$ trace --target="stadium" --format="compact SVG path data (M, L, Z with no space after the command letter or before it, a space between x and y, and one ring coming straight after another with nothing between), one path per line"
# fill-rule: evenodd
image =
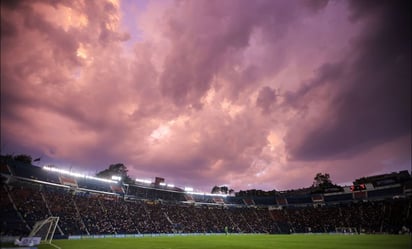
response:
M367 0L162 0L2 0L0 31L0 172L1 176L0 199L0 249L71 249L114 248L129 249L268 249L397 249L412 248L411 108L412 54L411 0Z
M2 248L12 247L13 243L35 237L41 237L42 242L37 248L274 248L362 248L406 248L410 248L410 232L412 228L412 179L408 171L404 171L356 179L351 186L328 188L321 192L309 188L284 191L242 191L231 195L196 193L191 189L185 189L164 184L163 179L157 178L155 182L137 180L132 184L126 184L117 178L107 179L87 176L63 170L56 167L40 167L17 161L12 158L1 156L1 232Z

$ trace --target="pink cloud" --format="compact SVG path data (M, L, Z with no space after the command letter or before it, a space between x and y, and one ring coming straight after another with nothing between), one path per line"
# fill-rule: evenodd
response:
M410 140L410 128L404 129L410 122L410 107L405 107L403 102L411 96L405 84L410 78L406 55L399 57L408 47L398 46L399 50L386 48L390 45L402 45L408 34L394 38L387 44L379 44L380 36L389 34L393 24L377 17L394 15L390 8L386 13L381 7L360 7L353 3L318 1L171 1L143 3L137 6L139 16L135 18L126 15L118 1L73 1L51 4L40 0L9 5L2 2L1 77L1 140L6 152L42 154L48 161L63 165L74 165L89 172L103 169L112 163L123 162L128 166L132 177L165 177L167 181L207 191L215 185L228 184L237 190L250 188L281 189L309 186L317 172L329 172L335 182L347 182L364 175L410 168L410 153L405 148ZM389 97L382 95L393 87L386 82L395 74L403 75ZM393 62L393 67L373 62L383 56ZM369 16L355 18L357 11L366 11ZM398 126L384 120L397 121ZM373 76L378 68L381 75ZM381 104L372 100L382 98Z

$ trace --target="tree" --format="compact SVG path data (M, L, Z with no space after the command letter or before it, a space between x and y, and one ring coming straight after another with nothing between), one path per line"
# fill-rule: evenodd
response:
M227 186L221 186L220 189L222 194L227 194L228 192L229 191Z
M343 188L340 186L331 182L330 175L327 173L323 174L318 172L314 178L314 182L313 183L311 192L314 193L324 193L339 192L343 191Z
M19 154L21 155L14 156L13 160L14 159L16 161L17 161L27 164L31 164L32 162L32 157L29 155L23 154Z
M231 194L235 191L232 189L228 190L230 189L226 186L214 186L212 189L211 193L214 194L229 194L227 193Z
M128 170L126 166L122 163L115 163L117 164L112 164L106 169L97 173L96 176L99 177L106 178L110 179L113 175L121 177L123 182L128 183L132 183L133 181L128 175Z
M330 175L327 173L323 174L318 172L314 178L313 187L319 187L331 185L332 183L330 179Z
M215 185L212 189L211 193L214 194L220 194L221 192L221 191L220 187L216 186Z

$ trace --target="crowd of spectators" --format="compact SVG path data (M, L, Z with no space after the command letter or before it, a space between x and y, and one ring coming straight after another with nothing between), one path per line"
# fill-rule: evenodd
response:
M11 234L25 234L28 228L24 222L22 217L19 217L12 202L10 200L9 195L5 188L1 187L0 190L0 219L1 225L0 227L1 231L1 235L6 234L6 235Z
M10 234L23 235L28 233L36 221L52 216L60 217L57 233L68 235L163 233L224 233L227 226L229 232L240 233L280 233L335 232L337 227L356 227L358 232L371 233L389 232L396 233L403 227L411 229L411 199L373 202L363 202L318 206L292 207L270 210L266 207L214 205L197 205L178 202L171 203L152 200L125 200L114 195L95 194L84 192L77 192L72 189L32 184L25 186L14 187L3 185L1 191L1 207L3 212L11 217L15 217L13 221L6 219L1 228L1 234Z

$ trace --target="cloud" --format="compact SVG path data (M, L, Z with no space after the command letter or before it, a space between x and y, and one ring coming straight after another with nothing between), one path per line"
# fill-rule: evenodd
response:
M162 28L161 33L170 43L169 53L165 57L159 82L162 95L171 99L175 105L192 105L197 108L201 107L199 100L213 85L214 79L219 78L226 79L224 88L230 87L233 91L241 92L252 84L256 84L267 71L277 71L274 67L276 58L270 58L281 54L279 49L270 49L287 34L289 26L299 20L298 14L308 14L312 8L306 8L296 3L284 2L259 1L255 3L248 3L236 1L212 1L206 2L180 1L171 5L159 22ZM271 54L261 57L262 63L254 60L250 61L242 55L254 42L259 43L252 45L270 47L264 51ZM239 95L231 93L236 97Z
M261 88L261 90L260 90L257 98L256 105L261 108L263 113L269 113L273 107L276 102L276 92L275 90L271 88L266 86L266 87Z
M303 128L300 124L290 131L289 137L292 142L288 144L291 153L296 160L317 160L325 158L333 158L346 157L350 154L358 154L369 148L405 135L410 134L411 117L410 110L410 87L411 73L410 48L411 37L410 26L406 20L407 13L400 14L405 7L398 3L390 4L382 6L378 0L377 7L352 4L353 12L365 11L369 14L365 19L366 25L361 35L354 40L352 53L337 64L326 64L321 67L314 80L301 88L294 98L299 98L305 95L314 95L318 86L329 89L328 112L320 118L307 120L312 123L304 132L295 132Z
M376 5L353 2L307 1L174 1L139 3L138 18L125 17L124 3L116 1L33 1L1 2L1 133L2 151L43 155L42 162L69 165L90 171L98 171L115 162L125 162L132 177L163 177L176 184L189 185L207 191L214 185L228 184L236 190L250 188L280 189L310 185L316 172L327 171L340 182L351 181L360 174L404 168L410 158L402 148L410 135L410 76L410 31L404 21L410 14L395 14L398 7L378 1ZM366 165L362 172L357 169L359 164Z

